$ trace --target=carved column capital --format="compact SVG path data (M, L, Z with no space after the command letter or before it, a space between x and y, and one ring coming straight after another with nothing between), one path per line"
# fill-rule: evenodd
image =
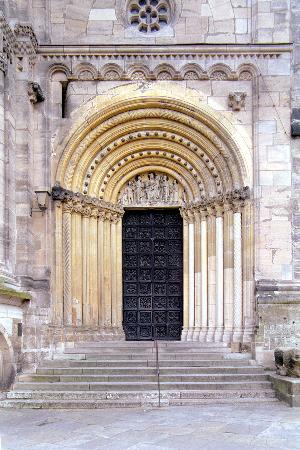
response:
M107 220L113 220L117 221L121 219L124 213L124 209L118 205L113 204L102 200L84 195L80 193L75 193L69 190L65 189L57 185L52 188L52 196L53 200L58 201L63 203L65 212L66 211L78 213L85 217L89 217L98 218L102 221Z

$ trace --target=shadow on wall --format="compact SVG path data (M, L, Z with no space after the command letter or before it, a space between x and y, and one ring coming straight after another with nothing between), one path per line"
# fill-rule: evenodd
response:
M0 329L0 390L8 389L14 380L16 372L16 366L14 360L14 354L13 350L12 345L8 337L6 337L6 333Z

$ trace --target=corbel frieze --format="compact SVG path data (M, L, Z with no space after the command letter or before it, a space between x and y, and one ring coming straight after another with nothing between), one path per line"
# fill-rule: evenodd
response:
M55 185L52 190L52 200L62 202L64 212L74 213L78 213L85 217L97 218L101 221L108 220L116 224L122 217L124 213L124 209L118 205L107 202L100 199L88 196L65 189L60 186Z

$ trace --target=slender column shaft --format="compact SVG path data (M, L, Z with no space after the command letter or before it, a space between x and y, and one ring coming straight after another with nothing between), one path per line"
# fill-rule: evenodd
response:
M201 219L201 330L202 340L204 339L206 334L208 323L208 292L207 261L208 256L207 251L207 220L205 216Z
M82 261L83 267L82 274L83 296L83 325L90 325L90 318L91 314L90 307L89 284L89 263L90 263L88 255L89 239L89 219L87 216L83 216L82 221Z
M109 220L104 220L104 231L103 254L104 258L103 263L103 291L104 299L103 297L104 303L104 325L110 328L112 318L111 314L112 310L111 311L112 304L111 273L111 224Z
M77 213L73 213L72 216L72 284L71 288L72 294L72 324L76 326L77 325L82 325L82 216Z
M99 299L98 292L98 273L99 269L98 262L98 253L97 249L98 245L97 226L97 217L90 217L89 222L89 292L90 314L90 320L91 324L96 325L98 324L98 307L99 309L98 300Z
M214 212L210 212L212 213L208 216L208 325L208 329L207 340L212 342L214 335L216 322L215 317L216 319L216 222Z
M217 327L215 339L219 341L222 339L224 322L223 318L224 310L224 290L223 288L224 284L223 268L224 270L223 255L223 217L217 217L216 220L216 327Z
M250 202L247 202L243 209L242 216L242 229L243 251L242 257L243 261L243 311L244 339L243 337L244 342L250 342L253 331L254 323L253 319L254 313L254 286L253 273L254 261L253 246L254 240L253 231L252 210L252 206Z
M53 315L53 320L54 324L58 325L62 325L63 321L63 276L64 272L63 267L63 251L64 247L63 240L63 219L62 206L61 202L56 202L55 205L55 263L55 303Z
M195 257L194 240L194 223L189 223L188 227L189 229L189 324L190 332L192 333L194 325L195 315L195 266L194 261Z
M116 227L116 223L112 222L114 223L111 223L111 290L112 312L112 326L115 327L117 326L117 250Z
M199 213L196 213L195 216L195 329L194 333L193 340L199 340L199 336L201 324L201 241L200 243L201 237L201 223Z
M104 221L102 219L98 219L98 278L99 292L98 296L99 312L99 324L102 328L104 325L105 314L104 295Z
M64 283L64 289L64 322L67 326L72 324L72 295L71 291L72 279L72 252L71 229L71 212L66 210L63 214L63 244L64 266L64 277L63 275Z
M184 288L184 294L183 303L184 301L183 310L183 325L182 340L186 340L187 333L189 324L189 233L188 222L184 219L183 232L183 262L184 270L183 268L184 274L183 278Z
M240 338L241 329L242 325L242 250L241 243L242 245L241 232L241 212L235 212L233 221L234 225L234 315L234 330L235 338L238 339Z
M226 342L230 342L232 337L233 325L233 275L234 265L233 250L234 246L233 241L233 212L230 205L227 205L224 214L224 333L223 340Z
M116 236L117 240L117 264L116 262L117 270L117 326L122 332L122 317L123 313L122 308L122 256L122 222L121 220L117 222Z

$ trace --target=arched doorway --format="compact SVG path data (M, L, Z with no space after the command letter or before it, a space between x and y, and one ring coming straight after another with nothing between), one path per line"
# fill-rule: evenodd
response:
M3 327L0 326L0 390L7 388L13 383L16 371L16 367L14 359L14 354L12 346L10 341Z
M125 208L130 207L130 183L137 182L152 175L168 181L166 192L170 191L172 185L176 186L176 205L166 200L161 204L147 201L136 206L145 208L178 206L183 218L183 327L181 338L185 340L250 342L253 329L253 255L252 217L250 196L252 157L246 141L227 118L211 109L196 98L193 90L170 91L160 83L154 88L141 88L135 84L115 89L106 95L95 99L78 115L68 136L57 149L57 160L53 164L54 182L59 183L54 187L56 243L54 322L60 327L95 328L104 336L123 336L122 253L122 219Z

